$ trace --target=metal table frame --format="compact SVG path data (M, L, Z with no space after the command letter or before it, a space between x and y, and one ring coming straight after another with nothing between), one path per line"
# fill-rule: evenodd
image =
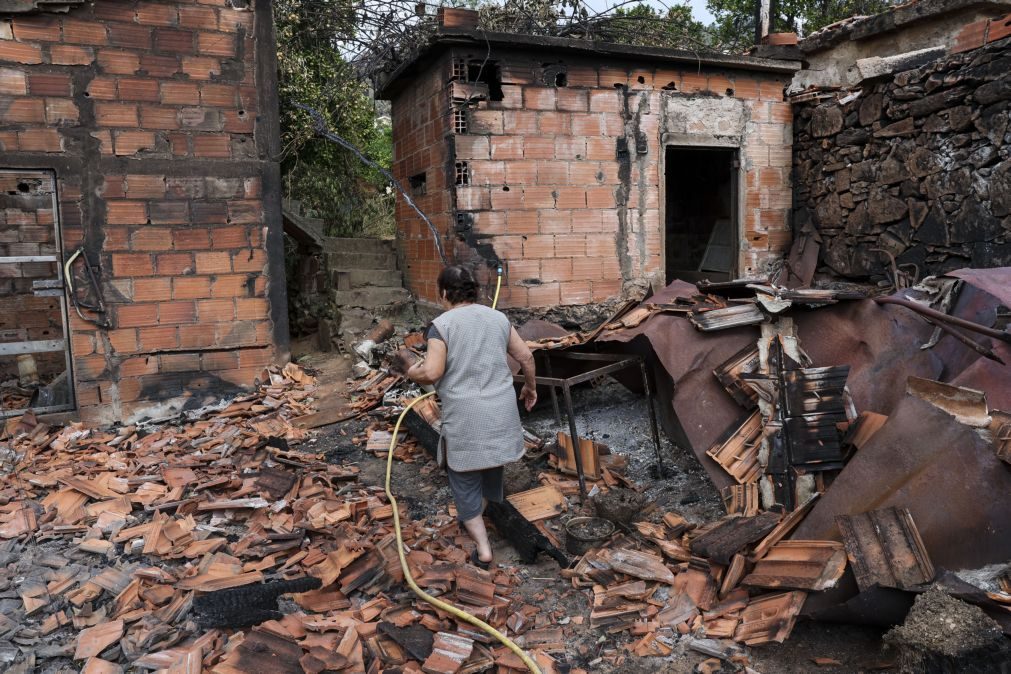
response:
M660 474L663 474L662 468L663 462L652 391L643 359L639 356L632 356L624 354L584 353L544 350L536 353L544 353L542 359L547 376L536 376L536 385L549 387L556 423L562 424L556 388L561 388L573 446L573 451L580 491L583 497L587 495L586 487L572 402L571 387L631 367L638 366L641 373L651 424L651 428ZM558 378L553 376L551 364L552 357L607 364L567 378ZM514 380L521 383L525 381L521 374L516 374Z

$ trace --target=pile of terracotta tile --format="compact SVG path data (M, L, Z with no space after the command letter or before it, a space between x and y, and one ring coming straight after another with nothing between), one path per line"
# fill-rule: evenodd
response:
M682 639L691 646L726 660L748 661L742 646L784 641L790 634L808 593L834 587L847 566L846 552L841 542L782 540L798 525L815 501L788 514L769 512L735 513L736 504L727 503L733 514L702 526L692 525L677 513L663 512L649 503L619 530L596 547L573 559L572 567L559 572L578 590L585 592L589 606L589 626L612 635L626 634L625 647L603 651L601 658L619 667L627 656L669 656ZM538 475L541 486L506 497L509 503L556 547L565 548L564 522L574 514L593 515L592 500L581 500L578 483L566 467L572 463L572 443L565 434L560 434L549 463L552 467ZM588 472L587 483L591 495L618 489L635 491L642 489L624 474L627 458L593 442L584 441L599 459L596 480ZM391 435L383 423L373 424L368 445L378 452L387 451ZM438 423L438 406L432 401L423 406L425 421ZM408 460L418 460L414 449ZM509 539L513 532L502 532Z
M52 429L28 414L7 424L0 460L0 669L14 673L73 666L89 674L140 670L241 672L262 671L266 661L271 672L376 672L402 666L404 672L477 672L497 665L503 673L521 667L517 659L486 636L417 600L404 586L392 528L392 508L379 487L359 483L357 467L328 464L321 457L289 448L306 435L290 421L311 411L313 379L293 364L281 370L264 371L258 392L192 418L157 425L95 430L76 425ZM531 630L548 626L552 618L510 598L517 577L503 570L487 574L468 565L460 530L448 514L420 522L404 519L409 564L419 584L502 628L520 620ZM278 610L278 595L309 587L317 588L296 593ZM544 671L552 671L551 656L538 652Z

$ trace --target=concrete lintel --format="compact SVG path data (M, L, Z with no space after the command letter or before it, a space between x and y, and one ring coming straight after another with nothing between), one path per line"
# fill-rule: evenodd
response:
M672 146L693 147L704 148L708 147L728 149L741 149L743 144L742 138L738 136L724 136L690 133L662 133L661 138L661 144L665 147Z

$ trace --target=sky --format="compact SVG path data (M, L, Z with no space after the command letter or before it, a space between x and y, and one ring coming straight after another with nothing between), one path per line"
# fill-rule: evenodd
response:
M691 6L695 18L707 25L713 21L713 16L706 8L706 0L688 0L687 4ZM602 11L615 4L615 0L583 0L588 7L598 11ZM651 5L659 9L665 9L673 4L683 4L686 0L644 0L644 3Z

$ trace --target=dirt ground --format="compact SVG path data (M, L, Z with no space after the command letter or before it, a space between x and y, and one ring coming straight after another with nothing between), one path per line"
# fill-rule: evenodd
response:
M691 452L673 445L660 431L665 478L655 479L657 462L645 400L610 380L599 387L582 387L573 393L579 434L607 444L613 452L629 456L628 476L644 486L647 499L698 524L722 516L724 512L718 493ZM529 603L564 607L569 617L584 616L582 625L568 624L567 663L596 672L649 673L691 673L706 657L686 649L687 639L681 641L668 658L639 658L631 656L615 669L598 661L599 654L621 650L631 640L627 632L613 635L589 626L591 592L574 590L569 582L560 577L557 563L542 554L534 565L523 566L511 546L492 530L496 564L519 566L523 582L515 592ZM851 673L877 671L886 668L891 656L882 651L881 630L862 627L800 621L787 642L749 649L753 669L764 674L814 672ZM445 474L428 461L394 462L392 477L395 495L407 505L410 518L418 518L448 512L451 496ZM363 484L383 485L386 462L352 443L352 439L374 420L368 418L320 428L309 442L312 451L325 452L329 460L359 465ZM350 361L338 355L313 354L299 362L318 371L318 381L326 387L323 404L336 404L350 371ZM544 400L533 413L524 415L524 426L542 437L551 439L559 429L548 400ZM534 476L547 466L543 457L526 465ZM817 667L812 658L829 658L841 664ZM557 527L570 513L551 522Z

